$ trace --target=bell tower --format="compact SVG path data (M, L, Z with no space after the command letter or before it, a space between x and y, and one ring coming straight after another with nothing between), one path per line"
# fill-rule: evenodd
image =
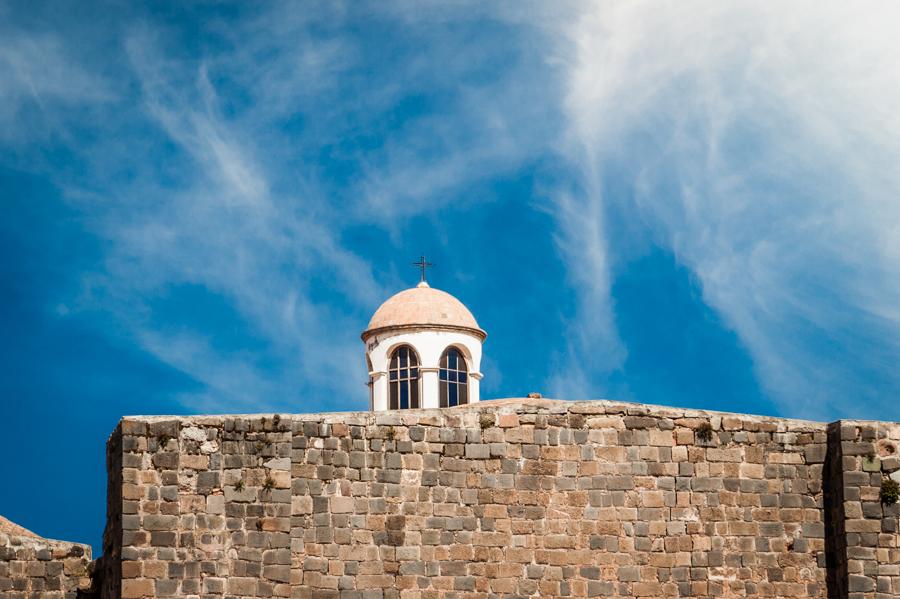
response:
M431 287L426 280L426 268L432 265L422 257L414 264L421 269L420 282L414 287L395 294L378 308L361 336L365 346L370 388L370 409L377 411L400 409L451 407L478 402L480 398L481 362L482 344L486 336L469 310L451 294Z

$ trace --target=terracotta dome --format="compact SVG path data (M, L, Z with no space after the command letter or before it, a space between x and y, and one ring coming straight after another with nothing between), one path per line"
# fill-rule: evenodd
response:
M416 287L399 292L383 303L376 311L362 335L363 340L376 333L385 330L424 327L466 331L484 339L487 335L479 326L472 314L458 299L446 292L429 287L426 283L421 283Z

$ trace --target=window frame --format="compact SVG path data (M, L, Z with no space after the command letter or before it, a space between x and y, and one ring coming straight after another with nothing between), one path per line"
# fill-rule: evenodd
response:
M392 410L417 409L421 407L422 398L421 387L421 363L418 354L412 346L407 344L403 344L391 349L388 365L388 408ZM406 406L402 407L405 401Z
M439 362L438 377L438 394L440 407L454 407L469 404L469 382L470 376L467 357L458 346L452 345L447 347L441 355ZM451 351L455 354L451 357Z

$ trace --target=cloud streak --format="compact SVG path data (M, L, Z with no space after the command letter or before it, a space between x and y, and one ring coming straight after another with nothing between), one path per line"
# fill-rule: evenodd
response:
M8 144L10 148L17 148L40 139L65 136L66 132L59 112L89 105L106 105L116 98L112 88L104 77L84 67L67 54L64 42L54 33L27 34L0 25L0 33L5 39L0 46L0 143Z
M256 110L233 117L223 116L220 97L210 77L210 69L202 60L172 64L151 35L141 30L127 40L128 57L140 84L146 114L183 153L191 167L179 172L179 184L168 188L143 179L132 190L143 206L108 212L104 228L116 247L109 261L110 280L117 295L153 297L175 284L197 285L228 298L238 313L251 324L277 362L265 368L257 367L240 352L219 350L203 340L204 331L160 330L158 323L133 321L119 297L109 308L125 319L146 349L201 381L208 388L200 396L184 398L191 406L206 409L261 409L294 399L298 389L327 388L337 396L358 397L364 368L355 368L357 378L326 375L359 362L355 342L333 342L325 353L319 345L336 322L351 327L347 318L312 300L308 280L318 272L330 272L335 290L356 301L372 302L383 294L365 262L340 246L326 220L315 213L322 200L299 172L292 175L291 191L273 191L273 174L261 165L281 158L291 149L284 140L269 148L264 159L254 131L269 124L271 113ZM139 282L134 289L123 289L121 281ZM195 80L178 79L193 71ZM133 220L134 209L141 211L141 219ZM146 199L154 198L149 210Z
M347 247L342 237L347 228L381 226L397 241L408 220L431 212L450 199L448 191L514 168L533 151L535 131L515 131L516 115L535 108L511 109L516 99L513 76L448 90L445 113L436 117L430 107L395 128L393 112L412 99L430 105L440 78L426 70L435 62L464 75L490 49L471 44L464 53L449 37L427 56L409 60L423 48L401 37L395 43L397 69L373 69L371 42L343 30L365 20L374 27L406 29L414 40L447 21L365 10L352 15L332 6L312 16L277 4L225 28L212 24L203 36L210 48L189 55L170 49L180 32L148 21L123 30L124 63L118 66L139 92L117 122L100 126L116 133L85 152L95 172L111 172L110 155L127 164L132 176L99 184L101 191L86 190L76 181L64 181L68 196L89 214L94 231L110 243L103 270L88 276L81 309L101 308L120 322L129 338L152 355L197 379L204 389L181 398L191 409L212 411L261 409L287 403L295 405L300 391L315 404L358 407L365 403L365 373L357 335L333 333L361 330L369 311L403 283L398 280L385 287L373 279L371 262ZM194 287L226 300L234 319L246 321L264 348L245 352L217 346L215 331L202 327L192 313L160 320L161 304ZM316 158L325 151L336 154L356 171L338 188L326 179ZM374 149L365 138L378 134L384 140ZM127 156L110 149L128 146ZM140 138L121 133L139 130Z
M900 288L900 205L897 201L900 120L887 107L900 103L900 78L889 60L899 49L888 17L879 10L863 14L838 6L695 3L594 4L563 32L562 48L569 53L564 109L569 123L564 151L579 168L587 188L574 209L568 195L557 202L563 239L594 248L597 285L579 285L586 307L612 318L608 264L629 260L610 245L610 235L579 215L599 212L642 223L656 244L669 248L702 280L704 300L718 311L749 348L761 380L786 413L811 416L858 413L864 397L867 415L876 417L894 401L881 394L884 388L897 388L900 380L888 356L898 356ZM616 178L616 193L603 185ZM603 335L593 335L590 342L605 343Z
M407 280L393 270L394 255L427 246L452 254L467 251L466 278L489 278L485 258L503 241L512 247L552 239L559 254L525 262L541 275L564 262L565 280L545 282L557 291L540 317L564 319L565 333L548 340L546 384L562 397L604 395L629 358L629 340L618 327L615 281L650 246L665 248L702 283L702 299L740 337L767 392L787 414L826 417L858 411L859 399L873 417L889 407L884 390L900 387L895 365L900 352L900 174L900 125L892 107L900 103L892 4L863 15L839 6L690 3L568 3L549 9L539 2L488 8L476 3L326 4L300 12L291 4L274 3L222 13L204 6L186 11L183 23L124 8L95 49L83 52L76 36L88 27L5 28L0 55L0 139L10 151L2 164L48 174L103 245L102 262L85 276L81 301L64 301L70 312L100 310L112 318L120 335L201 383L203 390L183 397L186 405L202 410L259 409L296 400L301 390L323 406L364 406L364 369L356 335L333 333L361 329L372 308ZM496 188L521 179L507 214L550 213L556 228L522 232L501 219L473 224L492 207ZM218 313L241 330L247 349L226 346L205 312ZM54 164L54 151L75 158L63 169ZM497 368L510 368L516 356L496 356ZM460 240L486 240L467 249Z

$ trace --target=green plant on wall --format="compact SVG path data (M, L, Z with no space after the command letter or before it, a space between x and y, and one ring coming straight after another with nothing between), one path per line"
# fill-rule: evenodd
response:
M900 498L900 483L886 476L882 481L880 493L881 502L886 505L894 505Z
M490 412L485 411L480 414L479 420L480 428L484 430L494 426L495 421L494 414Z
M266 491L270 491L274 489L275 487L275 482L273 478L269 477L267 477L264 482L262 488Z
M696 438L700 441L706 443L711 441L713 436L713 430L711 424L708 422L702 422L697 428L695 432Z

